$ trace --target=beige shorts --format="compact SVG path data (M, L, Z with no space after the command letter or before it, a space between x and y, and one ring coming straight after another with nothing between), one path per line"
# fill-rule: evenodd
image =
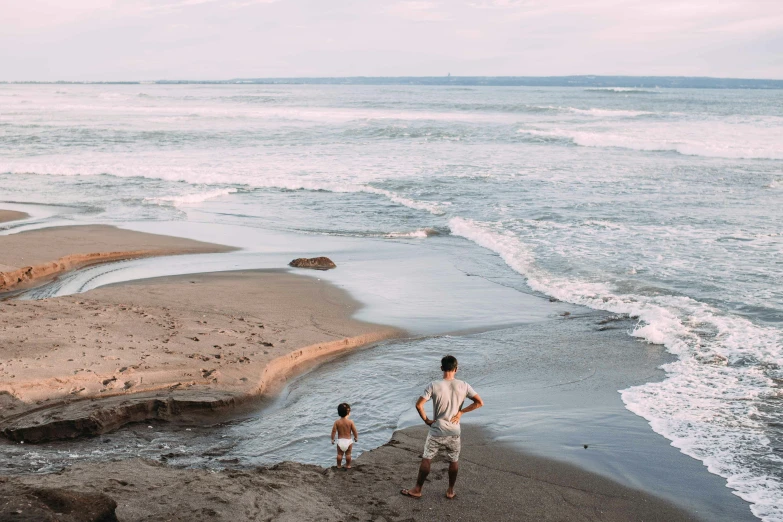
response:
M423 459L432 459L441 449L446 452L447 458L450 462L458 462L461 446L460 436L432 437L429 433L425 442L424 449L422 456Z

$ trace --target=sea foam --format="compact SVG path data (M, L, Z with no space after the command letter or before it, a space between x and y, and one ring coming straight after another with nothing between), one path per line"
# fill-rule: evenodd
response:
M757 129L755 138L742 133L746 130L740 127L734 130L725 128L719 136L705 128L702 135L698 136L700 129L696 128L689 129L690 133L680 135L672 134L671 128L661 129L654 127L642 127L631 129L625 129L624 132L571 129L519 129L519 133L537 137L561 139L582 147L618 148L642 151L675 152L688 156L700 156L733 159L783 159L783 141L766 134L758 134Z
M420 239L425 239L431 236L435 235L439 235L438 230L431 228L424 228L416 230L407 232L393 232L385 235L384 237L388 238L399 239L405 238Z
M171 196L166 196L154 198L145 198L145 201L154 202L160 204L170 204L175 206L192 205L237 192L237 188L230 188L226 189L216 189L203 192L183 195Z
M657 90L653 90L641 88L627 87L597 87L593 88L589 88L583 89L587 92L607 93L614 94L658 94L662 91Z
M577 114L599 117L634 117L652 115L656 114L656 113L648 111L628 110L595 108L583 109L568 107L563 110Z
M663 345L679 359L664 366L666 377L663 381L645 384L621 391L622 398L629 410L647 419L654 430L667 438L684 453L704 462L711 472L727 478L727 484L752 505L753 514L766 521L783 521L783 484L766 472L759 462L772 466L783 465L783 457L776 454L765 432L763 406L766 402L779 400L779 392L774 381L765 369L783 367L783 340L778 330L756 325L744 318L725 314L709 305L684 296L662 295L620 295L609 284L555 276L537 267L531 250L516 236L497 223L489 223L454 217L449 222L452 234L461 236L497 253L510 267L524 276L532 289L564 301L589 307L628 315L639 320L631 334L652 343Z
M178 166L134 167L120 163L110 164L103 163L86 166L55 165L43 163L0 163L0 172L7 172L13 174L26 174L64 176L94 176L107 175L119 178L135 178L162 179L168 181L184 181L192 184L207 185L224 185L228 183L253 188L272 188L295 191L299 190L322 191L337 193L365 193L381 196L399 205L437 215L444 215L451 203L415 199L359 181L336 181L280 175L267 175L263 177L243 173L223 174L208 168L201 169ZM199 193L146 198L145 201L178 206L198 203L232 193L237 192L236 188L225 189L220 188Z

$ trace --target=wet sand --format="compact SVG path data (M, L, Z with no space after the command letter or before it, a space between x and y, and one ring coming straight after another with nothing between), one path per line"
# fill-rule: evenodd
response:
M99 263L133 258L183 254L231 252L234 248L176 237L136 232L105 225L84 225L47 228L0 236L0 292L33 286L67 271Z
M169 419L189 410L221 410L265 393L278 381L325 357L401 334L399 330L350 319L359 304L343 291L318 279L281 271L242 271L157 278L101 288L79 295L36 301L0 302L0 422L7 438L32 442L103 433L127 423L156 418Z
M27 213L18 211L6 210L0 209L0 223L21 220L30 217Z
M396 432L388 444L364 454L355 460L353 470L343 470L286 462L271 467L213 472L205 470L177 469L158 462L136 459L117 462L75 464L59 473L0 479L0 512L27 486L39 488L63 488L74 491L105 495L102 504L113 499L117 504L116 515L121 521L250 521L273 520L288 521L311 520L336 521L352 520L421 521L444 520L477 521L493 520L538 521L584 520L593 521L623 521L636 520L670 522L698 520L669 503L569 465L521 453L506 445L489 442L480 429L468 424L464 426L460 473L454 501L445 499L447 463L436 457L422 499L410 499L399 494L400 489L413 484L426 432L425 427L416 427Z

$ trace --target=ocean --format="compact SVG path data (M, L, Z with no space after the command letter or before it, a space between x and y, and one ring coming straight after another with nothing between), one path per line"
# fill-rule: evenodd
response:
M41 209L32 225L101 222L154 231L161 225L212 228L227 227L252 234L305 235L349 251L366 239L386 247L393 266L404 266L408 246L417 256L456 260L459 269L501 288L490 303L459 303L460 319L433 326L434 318L419 325L421 335L514 323L532 297L609 312L628 324L622 335L664 347L671 355L664 378L619 389L624 406L680 450L723 478L763 521L783 519L783 90L361 85L0 85L0 200L6 205L35 204ZM450 344L474 341L465 354L514 353L513 335L506 331L450 339ZM430 337L401 350L395 369L404 380L412 354L434 339ZM403 416L402 406L391 410L378 432L378 445ZM233 266L254 267L257 260L239 256ZM503 310L482 318L480 312L500 302ZM402 325L415 319L410 310L398 310ZM389 397L366 397L366 404L385 404ZM432 301L422 302L415 317L423 317ZM303 460L319 462L325 458L318 451ZM475 374L485 380L492 373L489 366ZM356 369L371 355L359 355Z

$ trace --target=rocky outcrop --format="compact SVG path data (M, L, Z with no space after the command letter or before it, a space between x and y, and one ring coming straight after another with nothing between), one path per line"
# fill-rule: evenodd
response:
M118 505L112 498L100 493L84 493L63 489L33 488L22 485L9 480L4 480L0 485L0 520L12 522L117 522L115 511Z
M290 267L305 268L319 270L327 270L336 268L336 264L327 257L316 257L314 258L299 258L292 260L289 264Z
M76 438L83 436L94 436L109 432L131 423L158 420L182 419L189 414L199 414L230 410L241 402L236 395L227 393L191 392L183 392L162 397L145 395L109 398L98 401L85 400L48 406L30 411L11 419L4 424L2 433L7 439L33 443Z

